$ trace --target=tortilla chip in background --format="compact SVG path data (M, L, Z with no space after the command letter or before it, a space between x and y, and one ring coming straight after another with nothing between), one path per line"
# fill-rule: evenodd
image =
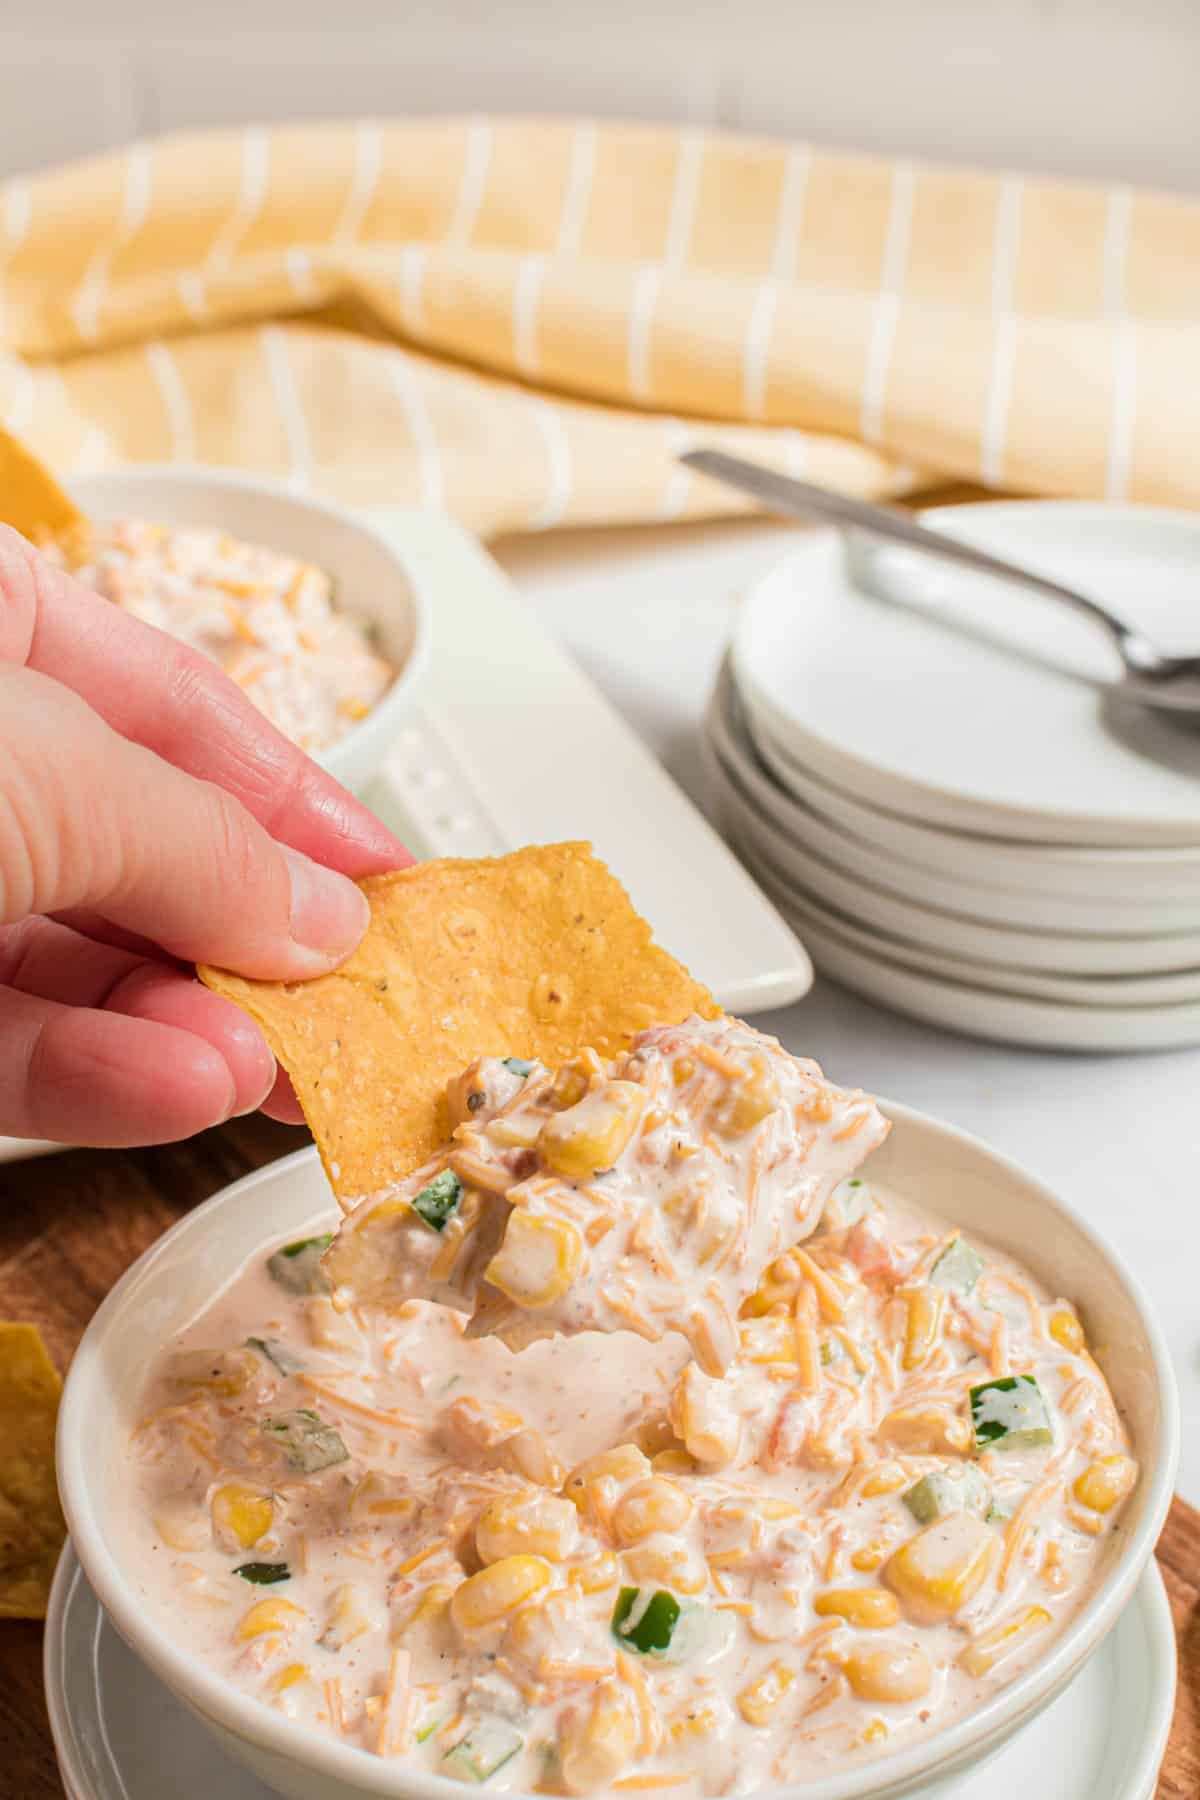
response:
M49 472L19 440L0 427L0 521L13 527L35 543L79 523L83 515Z
M0 1322L0 1617L44 1619L53 1573L66 1532L58 1498L53 1447L62 1382L36 1325Z
M584 1046L612 1056L647 1025L679 1022L696 1012L712 1018L719 1010L708 991L659 946L622 886L584 842L530 847L500 858L435 860L360 882L372 908L371 926L358 950L333 974L302 983L267 983L201 967L200 979L250 1012L293 1082L335 1193L349 1201L380 1190L426 1160L446 1137L445 1082L482 1054L532 1057L552 1066Z

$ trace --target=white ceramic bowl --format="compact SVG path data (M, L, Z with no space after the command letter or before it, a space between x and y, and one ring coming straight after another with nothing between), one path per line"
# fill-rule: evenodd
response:
M60 1413L57 1451L60 1488L72 1539L89 1581L118 1631L153 1672L213 1730L227 1751L289 1800L359 1800L363 1796L391 1796L393 1800L448 1800L454 1790L444 1779L385 1762L293 1722L236 1689L192 1656L139 1596L124 1525L128 1437L139 1411L147 1367L166 1339L181 1330L266 1240L323 1226L334 1209L314 1150L275 1163L237 1182L179 1222L131 1268L96 1313L70 1367ZM886 1105L895 1129L869 1163L871 1174L1023 1259L1052 1289L1076 1300L1126 1421L1143 1470L1111 1562L1090 1601L1038 1662L975 1714L928 1741L877 1762L792 1790L800 1800L891 1800L981 1761L1058 1693L1112 1627L1150 1556L1170 1503L1178 1450L1177 1402L1171 1364L1148 1302L1111 1253L1078 1215L1029 1175L973 1138L904 1108Z
M359 789L371 779L394 742L397 728L426 655L429 636L429 602L405 566L402 552L359 517L335 505L299 496L281 484L196 466L136 466L112 472L77 477L68 484L73 497L88 515L100 521L135 516L175 525L216 525L241 538L302 557L333 576L339 608L373 626L380 651L397 671L392 683L368 715L335 744L314 758L348 788Z

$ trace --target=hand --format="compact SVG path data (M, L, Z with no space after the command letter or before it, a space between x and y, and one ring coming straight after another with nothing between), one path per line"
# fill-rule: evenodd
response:
M241 1011L198 984L187 965L201 960L257 977L297 980L328 971L350 953L367 927L367 903L348 878L407 864L412 858L376 819L271 726L214 663L132 618L45 563L18 534L0 526L0 1133L98 1145L171 1141L264 1104L277 1117L299 1119L294 1099L256 1027Z

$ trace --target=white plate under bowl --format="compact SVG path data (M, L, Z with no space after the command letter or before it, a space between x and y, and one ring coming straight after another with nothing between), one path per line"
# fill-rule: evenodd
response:
M381 767L411 702L411 691L427 657L430 634L430 605L424 585L416 578L401 545L389 540L363 517L338 506L298 494L279 483L203 467L137 466L75 478L68 483L73 497L88 515L100 521L139 516L170 525L215 525L246 541L263 544L299 557L328 572L334 580L338 605L373 628L380 650L396 670L392 682L366 717L315 759L347 786L359 789Z
M881 866L876 864L876 881L807 845L799 853L795 845L808 823L808 813L779 786L745 733L727 670L719 677L705 720L705 743L721 783L772 832L773 853L781 864L786 861L797 884L882 931L923 944L933 940L955 955L1015 970L1036 969L1058 974L1107 976L1163 974L1200 969L1200 925L1193 932L1108 934L1053 931L970 917L948 905L938 906L900 894L883 879ZM893 863L882 865L891 875Z
M989 924L1042 932L1108 936L1192 933L1200 929L1200 893L1189 899L1161 899L1153 892L1141 900L1111 899L1101 894L1061 896L1035 892L1018 885L1003 890L992 886L975 886L968 875L948 876L914 864L893 851L882 849L820 816L784 790L778 767L780 751L760 722L754 729L752 741L765 774L754 786L755 795L778 822L793 855L813 852L851 873L899 895L918 906L959 914Z
M754 714L798 763L866 802L936 826L1010 838L1111 847L1200 847L1200 734L1170 716L1107 697L1099 685L1117 674L1115 655L1098 629L1047 598L911 556L889 578L886 599L849 577L839 534L816 533L753 589L743 608L733 644L737 680ZM1200 649L1200 518L1167 509L1035 501L932 509L922 521L1093 593L1171 649ZM898 568L894 553L879 567Z
M271 1800L270 1790L224 1754L201 1723L153 1677L109 1624L69 1543L58 1567L47 1616L44 1658L46 1695L51 1727L68 1800L197 1800ZM1158 1569L1151 1564L1109 1638L1062 1695L990 1761L969 1774L917 1790L914 1800L1032 1800L1150 1800L1169 1732L1176 1684L1175 1644L1168 1603Z
M126 1553L127 1437L142 1408L147 1363L263 1245L278 1236L319 1228L334 1209L315 1151L304 1151L246 1176L182 1219L129 1270L95 1314L70 1367L60 1407L56 1448L60 1492L75 1549L108 1616L147 1667L202 1718L226 1750L290 1800L398 1800L447 1800L443 1778L385 1762L274 1712L190 1654L164 1613L149 1607ZM894 1129L866 1166L881 1181L1021 1257L1048 1287L1076 1301L1130 1432L1143 1473L1113 1545L1114 1554L1083 1607L1034 1663L973 1713L921 1744L905 1747L867 1767L839 1771L794 1792L808 1800L899 1800L944 1777L967 1775L1062 1692L1115 1626L1147 1568L1171 1501L1179 1444L1178 1402L1172 1364L1153 1309L1128 1271L1083 1218L1031 1175L969 1135L906 1108L883 1102Z

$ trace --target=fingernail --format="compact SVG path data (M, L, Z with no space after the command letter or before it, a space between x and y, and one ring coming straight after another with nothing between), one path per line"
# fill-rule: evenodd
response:
M323 867L294 849L284 845L283 852L290 878L290 931L293 944L312 960L313 972L337 965L357 946L366 931L370 917L368 903L358 888L348 878Z
M269 1073L260 1083L257 1090L250 1090L250 1099L238 1106L236 1094L233 1110L229 1117L243 1117L258 1111L274 1089L277 1076L277 1065L271 1056Z

